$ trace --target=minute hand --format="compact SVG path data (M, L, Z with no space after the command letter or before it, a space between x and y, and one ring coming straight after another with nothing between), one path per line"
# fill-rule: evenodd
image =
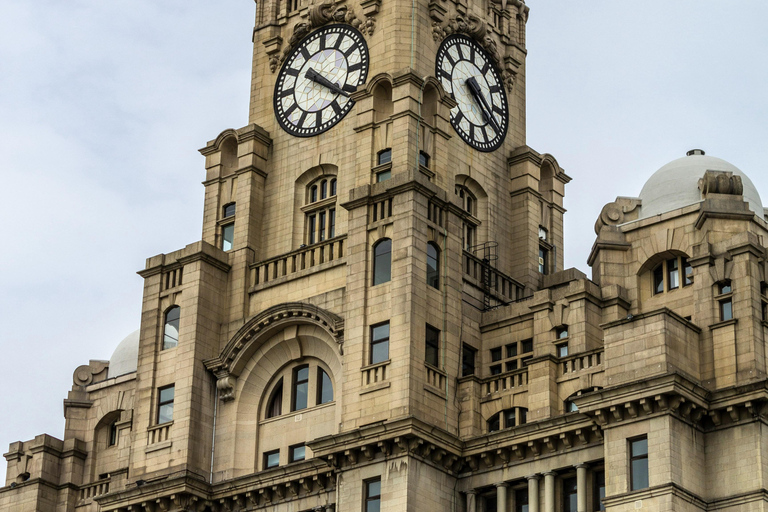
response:
M502 132L492 115L491 109L486 100L478 83L474 77L469 77L466 82L472 95L479 104L488 123L492 125L493 129L498 133Z
M306 78L307 78L327 88L333 92L337 94L341 95L345 97L349 97L349 94L341 89L338 85L334 84L310 67L305 74Z

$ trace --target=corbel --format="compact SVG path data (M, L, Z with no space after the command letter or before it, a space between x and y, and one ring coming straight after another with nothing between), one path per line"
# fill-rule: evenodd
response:
M232 502L238 510L244 510L246 507L246 502L245 495L241 494L238 494L232 498Z
M232 508L231 503L228 498L223 498L219 500L219 510L222 512L232 512Z
M314 483L316 483L318 487L320 490L324 490L326 486L326 483L325 476L321 474L319 475L314 475L312 479Z
M436 446L433 444L426 444L423 449L422 452L422 457L427 458L429 457L430 453L436 449Z
M680 396L675 396L668 400L668 405L669 411L673 413L679 409L682 405L686 403L686 399Z
M651 414L653 411L652 402L645 398L641 398L643 399L640 399L639 403L643 409L644 413L647 415Z
M349 463L353 465L357 463L357 454L355 450L346 450L345 449L344 454L347 459Z
M375 449L372 445L366 445L361 448L362 453L368 461L373 460L375 455Z
M509 453L507 449L501 448L496 450L496 454L502 462L503 464L507 464L509 461Z
M160 498L156 500L157 507L160 512L167 512L170 508L171 503L169 498Z
M249 504L253 507L257 507L259 503L259 499L260 495L256 493L249 491L250 492L246 492L245 496Z
M607 425L608 423L608 419L607 415L603 409L599 409L595 411L595 417L599 425Z
M548 436L543 439L544 444L546 445L548 450L551 452L555 452L557 449L557 445L556 440L553 436Z
M312 492L313 486L313 480L312 480L308 478L300 478L299 483L303 489L306 494L310 494Z
M683 402L679 408L680 414L685 418L690 418L690 415L692 411L695 406L693 403L687 402Z
M653 398L659 406L660 409L663 410L667 409L668 405L667 396L665 395L657 395Z
M623 420L623 414L621 409L615 406L611 406L609 410L612 414L615 420L619 422Z
M520 444L512 445L511 449L514 454L517 458L519 460L524 460L525 458L525 446Z
M283 499L285 496L284 487L277 485L271 487L273 494L273 496L279 500Z
M433 453L432 458L433 462L437 463L437 464L441 463L441 462L447 453L446 451L442 449L438 449Z
M424 441L416 438L411 440L408 444L408 451L411 453L415 453L424 443Z
M721 416L719 411L713 411L715 410L708 412L708 414L712 420L716 427L721 425Z
M494 454L491 452L484 452L480 454L480 458L482 459L485 464L487 468L489 468L493 467L494 463Z
M261 501L262 503L267 504L272 503L272 495L271 491L267 488L262 488L264 489L259 489L259 494L261 497Z
M377 444L378 447L385 456L385 457L390 455L391 451L391 446L389 442L387 441L379 441Z
M592 428L592 432L598 440L603 440L603 434L602 429L598 426L593 426Z
M694 408L690 414L690 418L693 423L698 423L706 413L706 411L702 408L698 408L694 406Z
M735 423L739 421L740 419L740 415L738 407L734 406L727 406L726 411L729 415L732 422Z
M448 457L444 458L443 463L443 467L447 469L450 469L456 462L459 458L458 456L454 454L450 454Z
M142 502L141 507L144 511L149 512L155 512L156 508L156 503L151 501L146 501L148 502Z
M327 457L327 462L331 467L335 468L339 468L340 464L336 455L337 454L329 454Z
M466 463L469 466L472 471L477 471L478 467L478 462L475 456L468 456L464 459Z
M394 441L396 445L400 448L401 451L406 452L408 451L408 443L406 438L402 437L396 437Z
M570 449L572 446L571 436L570 433L561 433L559 437L561 441L566 449Z
M584 429L578 429L574 432L579 439L582 444L588 444L589 439L588 436L588 431Z
M296 497L298 496L298 492L299 490L297 481L290 481L285 484L285 487L289 492L291 496Z
M637 414L637 409L634 403L633 402L629 402L625 404L625 408L629 414L631 418L636 418L638 413Z
M529 441L527 444L528 448L534 456L536 456L540 455L540 449L539 442L537 441Z

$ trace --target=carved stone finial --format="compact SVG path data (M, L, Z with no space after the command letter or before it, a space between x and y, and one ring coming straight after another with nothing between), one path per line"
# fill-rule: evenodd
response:
M741 177L730 172L708 170L698 182L698 186L703 198L710 194L743 195L743 183Z
M628 215L636 210L637 207L641 205L641 200L637 198L620 197L614 202L606 204L603 208L595 224L595 233L599 235L602 227L608 225L618 225L633 220L635 216Z

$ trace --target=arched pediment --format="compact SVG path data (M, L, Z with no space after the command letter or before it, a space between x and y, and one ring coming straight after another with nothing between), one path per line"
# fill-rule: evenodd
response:
M336 342L341 354L343 342L343 319L337 315L326 310L310 304L295 302L276 305L256 315L243 325L224 348L219 356L205 361L206 368L214 373L219 380L217 385L223 400L232 399L234 380L238 377L250 358L266 340L276 333L292 325L311 324L321 328Z

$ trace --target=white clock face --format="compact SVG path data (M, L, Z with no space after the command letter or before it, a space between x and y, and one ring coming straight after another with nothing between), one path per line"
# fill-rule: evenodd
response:
M281 127L290 134L302 137L314 136L331 128L347 114L354 104L348 95L366 81L369 64L367 46L360 32L347 25L329 25L309 35L288 56L278 75L274 96L274 108L277 119Z
M451 110L451 124L464 141L480 151L489 152L498 148L505 138L508 124L508 104L503 85L498 74L485 51L473 39L457 34L448 37L443 41L438 51L436 62L436 75L445 89L459 104Z

